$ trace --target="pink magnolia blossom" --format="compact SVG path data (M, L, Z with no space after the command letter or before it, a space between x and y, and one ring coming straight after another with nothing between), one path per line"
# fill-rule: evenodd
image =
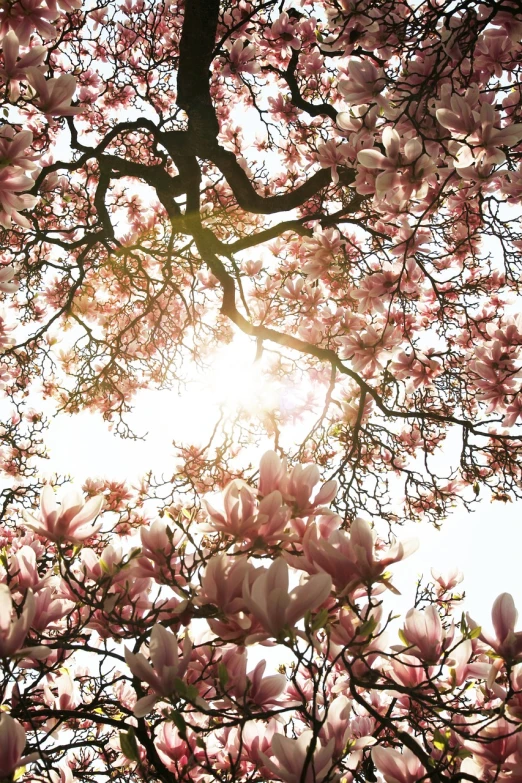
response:
M147 715L161 698L168 698L176 692L176 679L182 679L187 671L192 649L192 643L189 636L185 635L181 656L177 637L161 625L156 623L151 631L149 650L151 665L142 653L133 654L125 647L125 660L129 668L135 677L149 684L153 692L137 701L133 712L138 718Z
M511 661L519 658L522 654L522 631L515 632L515 627L518 617L518 611L516 610L513 598L509 593L503 593L497 597L492 608L492 620L495 634L494 638L483 632L481 636L492 648L496 652L505 659Z
M358 308L359 312L384 312L385 308L389 306L389 297L396 290L399 277L398 271L392 269L387 269L381 272L376 272L365 277L361 281L358 285L350 290L350 297L358 302Z
M434 378L438 376L442 371L441 364L436 360L419 351L408 354L402 350L390 365L390 369L393 375L398 379L403 379L408 381L408 388L418 389L421 386L426 386L431 384Z
M317 160L322 168L330 168L332 173L332 181L335 185L339 182L338 166L348 165L349 157L349 146L345 143L337 144L332 138L326 142L317 146Z
M348 749L353 753L357 754L357 752L376 743L375 737L367 736L354 737L353 732L352 720L350 720L352 712L352 703L345 695L339 695L329 704L326 719L320 733L320 737L323 745L327 745L333 738L334 742L334 746L332 754L334 758L340 758Z
M15 579L19 589L36 588L41 582L38 572L36 552L31 546L25 545L11 555L10 571Z
M482 679L487 680L489 685L490 677L495 675L495 669L490 663L482 662L470 662L473 652L472 640L467 639L460 642L451 653L451 659L447 661L450 666L450 670L452 685L460 686L469 679Z
M402 631L406 643L413 646L407 651L411 655L416 655L426 663L435 663L439 660L444 648L444 644L449 642L446 637L438 611L434 605L430 605L424 610L410 609L406 615L405 622Z
M424 664L418 658L411 655L403 654L399 654L392 658L382 666L383 671L395 681L404 687L409 688L417 688L423 686L427 681L427 676Z
M260 65L256 60L258 54L255 46L251 45L244 46L243 40L236 40L229 51L228 59L221 70L222 76L230 76L242 73L249 73L251 74L258 73L260 69Z
M436 169L435 162L428 154L424 153L422 144L418 138L413 138L405 142L401 153L401 138L396 130L387 126L382 132L382 141L387 155L384 155L376 149L369 149L361 150L357 155L358 162L368 169L377 169L381 170L375 181L375 187L378 198L385 198L392 203L402 204L413 196L421 199L425 197L428 191L430 183L435 181L433 176Z
M46 0L47 5L52 11L56 12L57 7L63 10L64 12L69 13L73 12L75 10L79 10L82 6L82 0Z
M45 658L49 652L48 648L43 646L23 647L24 642L32 624L36 609L34 596L31 590L27 591L22 612L20 616L13 615L13 602L10 590L6 585L0 583L0 658L23 657L27 655L37 659Z
M44 683L44 694L47 704L56 710L72 710L80 703L79 695L73 679L68 672L63 672L60 676L55 678L52 686L56 688L56 695L51 689L51 683Z
M483 771L497 768L519 749L520 738L514 731L514 726L504 718L498 718L477 733L476 740L464 741L464 747L472 752L474 757Z
M104 503L104 497L100 495L89 500L85 504L81 493L76 489L70 489L63 497L59 508L56 502L55 494L51 486L47 484L43 489L41 495L40 520L24 511L24 518L27 526L43 537L56 542L65 541L73 543L80 543L96 534L102 526L101 522L92 524L101 511Z
M436 583L441 592L452 590L461 582L462 582L464 577L461 571L456 566L448 569L444 572L440 572L439 570L432 568L431 573L432 577Z
M33 140L33 134L29 131L23 131L16 133L11 126L6 126L0 130L0 166L15 166L27 171L32 171L40 169L34 161L36 159L34 155L28 155L26 151L30 146Z
M229 482L222 494L224 513L215 509L208 500L204 500L205 506L210 517L212 529L224 532L236 538L244 538L250 534L257 524L256 517L257 508L253 490L243 481L237 479Z
M261 756L270 755L273 738L279 728L279 724L275 718L271 718L268 722L254 721L248 721L245 723L242 735L242 740L247 758L256 765L261 766L263 762Z
M371 103L375 101L379 105L387 105L387 101L381 98L381 94L386 84L382 69L378 69L367 59L363 59L359 57L352 57L348 60L347 69L347 79L341 79L339 82L339 91L349 104L357 105Z
M0 68L0 78L9 83L9 93L11 101L16 101L20 93L19 83L25 80L27 68L41 66L45 58L46 48L42 46L32 46L27 53L19 57L19 47L20 43L16 34L11 30L4 37L2 43L2 48L4 60L3 68Z
M368 523L360 518L356 518L352 523L349 534L341 530L334 530L327 540L320 536L316 524L311 524L304 535L302 543L304 557L289 555L285 557L293 567L305 570L309 573L325 573L330 575L335 588L343 594L354 589L362 583L369 584L384 580L387 585L389 581L385 574L391 564L406 558L415 551L419 542L411 541L401 543L396 541L381 558L376 556L375 535Z
M195 737L192 732L188 731L187 736L188 742L180 736L179 732L171 722L164 722L160 726L155 745L161 757L164 758L167 766L172 772L175 772L177 764L183 767L187 765L193 754L195 747Z
M296 31L294 23L290 20L289 15L284 11L267 31L266 35L270 40L270 45L280 50L282 56L290 56L293 49L298 49L302 46L296 35Z
M7 166L0 170L0 224L6 228L10 228L12 221L26 228L31 225L28 219L20 214L21 211L32 208L37 203L37 197L23 192L29 190L34 186L34 180L23 173L23 168Z
M448 85L441 91L441 100L435 113L438 121L443 127L452 131L456 138L464 138L472 133L476 130L478 122L478 113L474 111L478 104L479 96L479 90L475 86L466 90L464 95L454 94L450 96L448 91L451 87Z
M286 677L282 674L276 674L265 676L266 660L259 661L252 671L247 672L247 658L246 651L241 651L236 648L232 648L224 654L221 663L226 669L228 677L224 690L227 695L232 695L236 699L245 700L267 710L272 706L277 706L280 702L281 695L286 687Z
M302 514L312 513L322 506L331 502L335 496L337 489L337 483L334 479L324 483L317 493L313 491L320 480L320 473L318 467L312 463L305 465L298 464L288 472L286 460L281 460L275 451L267 451L260 460L259 493L264 496L279 490L285 502L294 507Z
M260 500L258 508L257 527L254 540L258 541L262 541L268 544L273 543L279 543L284 536L284 531L287 526L291 511L288 506L284 503L281 493L276 490Z
M377 769L383 776L386 783L417 783L426 776L426 769L422 764L414 753L408 748L404 746L402 754L391 748L385 748L378 746L372 749L371 753L372 759Z
M324 229L319 227L314 230L313 236L309 238L305 238L302 245L302 249L305 255L306 261L302 267L302 271L307 275L309 281L313 281L319 278L323 274L330 273L336 270L335 259L337 254L341 252L344 244L338 231L330 228Z
M22 756L26 743L26 735L24 730L18 721L12 718L4 712L0 710L0 780L10 780L13 774L18 768L23 766L39 755L33 754L24 758Z
M350 361L354 370L362 373L367 377L374 375L376 371L381 369L388 356L388 352L394 349L400 340L399 330L386 328L384 333L380 333L372 324L362 331L344 336L339 340L343 346L346 356Z
M40 588L34 595L34 617L32 621L31 626L34 630L42 632L49 628L56 627L61 619L72 612L74 608L74 603L62 596L57 588L49 584L49 580L46 580L46 586Z
M4 267L0 269L0 290L4 293L13 293L19 289L19 283L13 280L14 275L16 274L16 270L11 267Z
M56 78L46 80L44 76L39 69L33 67L26 70L26 79L38 94L38 99L34 104L47 116L73 116L83 112L85 110L80 107L72 107L70 104L76 89L76 80L74 76L63 74Z
M183 538L183 532L178 528L168 531L168 526L166 518L162 518L153 521L149 528L144 525L140 527L140 536L142 548L142 554L155 562L164 563L166 554L169 550L178 546Z
M522 124L513 124L500 128L496 127L500 122L499 114L490 103L485 102L480 105L480 111L471 111L469 103L459 96L453 96L451 100L453 111L446 109L438 109L436 113L438 121L445 127L452 130L461 138L470 136L469 142L472 146L473 157L479 154L484 165L500 163L505 162L505 155L499 146L513 147L522 141ZM469 148L463 147L467 152L458 165L466 166L470 165Z
M28 46L33 32L37 32L44 41L48 40L56 36L56 29L52 22L56 19L57 15L56 9L51 9L47 4L43 5L42 0L19 0L13 5L12 14L9 18L9 23L18 37L19 41L22 46Z
M252 583L245 580L243 590L243 596L247 608L261 624L266 633L277 638L283 633L293 630L296 623L303 618L307 611L315 608L324 602L330 593L332 582L330 576L324 573L312 576L308 581L289 591L289 577L288 564L281 558L277 558L268 569L259 569Z
M502 421L502 425L505 427L511 427L520 420L522 420L522 394L518 393L516 397L512 401L506 408L505 415Z
M278 764L263 753L259 754L264 764L278 779L288 783L320 783L327 775L332 765L332 757L335 740L332 738L323 748L318 741L313 754L309 759L308 749L313 738L312 730L306 730L296 739L292 739L279 734L273 734L271 750ZM304 768L307 762L306 772Z

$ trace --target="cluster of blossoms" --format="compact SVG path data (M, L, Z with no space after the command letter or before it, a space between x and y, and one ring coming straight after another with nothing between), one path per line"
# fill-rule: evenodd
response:
M6 116L18 114L22 118L29 116L36 108L49 122L54 117L73 116L81 112L82 108L70 106L77 86L75 77L64 73L55 77L45 78L50 66L56 68L58 62L48 59L48 48L37 43L35 33L42 42L48 43L58 36L57 27L50 22L56 22L61 13L55 3L48 4L21 0L3 7L0 25L0 44L4 64L0 71L0 81L7 92L10 110L6 110ZM39 156L30 149L34 135L29 131L17 132L12 125L3 125L0 138L0 225L10 228L12 221L26 228L30 226L29 219L20 213L34 207L38 197L25 192L34 188L36 176L40 170L36 162ZM67 10L80 7L81 1L60 3Z
M342 463L360 475L383 477L374 491L370 481L343 481L342 492L349 513L386 514L387 473L402 473L408 488L407 514L442 516L458 496L472 503L477 480L500 497L520 490L521 381L511 297L519 291L521 237L515 212L522 198L521 15L515 2L461 8L448 19L427 3L359 3L301 0L299 7L213 4L205 29L192 21L197 8L162 0L127 0L104 7L75 0L13 0L0 9L0 81L6 122L0 131L0 293L13 307L12 315L0 313L1 385L17 400L44 375L43 392L65 410L96 409L108 420L125 415L139 389L177 381L194 331L195 355L207 355L215 342L231 340L226 316L263 346L272 341L308 356L306 369L329 399L321 425L305 448L322 464ZM438 448L453 424L464 426L472 440L451 480L410 478L407 461ZM277 413L281 426L311 411L313 395ZM301 369L287 354L265 368L274 377ZM34 336L19 349L10 327L15 315ZM204 486L205 457L191 462L197 487ZM329 394L328 368L318 362L336 365L335 386ZM73 350L63 333L72 327L77 338ZM397 414L403 426L387 428L387 419ZM195 73L204 74L197 90L191 80ZM237 124L244 109L250 129Z
M0 97L5 121L0 130L0 294L26 329L18 341L7 315L0 314L0 383L14 409L2 426L0 536L0 781L231 781L438 783L522 783L522 642L514 599L503 592L492 605L493 635L465 615L458 619L460 573L435 574L400 621L387 610L393 567L413 551L414 543L381 538L368 517L397 521L388 496L388 473L403 475L408 516L442 518L457 498L478 495L481 482L502 499L522 495L522 323L510 299L520 291L522 237L517 210L522 200L522 15L515 0L474 4L309 0L298 3L147 0L83 3L79 0L10 0L0 4ZM268 342L280 348L268 370L275 379L306 376L326 394L321 416L299 447L303 465L283 458L284 425L311 411L313 394L247 422L243 412L212 435L211 446L184 448L185 466L156 487L150 475L134 493L118 482L92 481L57 498L50 483L42 489L39 511L29 510L42 417L23 409L35 387L66 411L95 410L129 434L123 417L139 389L172 385L184 376L187 354L202 363L216 344L233 340L228 320L256 340L259 361ZM466 432L458 473L438 479L429 459L455 424ZM268 432L282 450L263 455L257 478L232 468L243 447ZM339 480L322 483L319 465L336 468ZM236 125L241 114L255 118L250 129ZM428 478L411 468L422 455Z
M395 626L384 610L383 595L393 587L389 568L412 552L414 544L382 541L366 521L356 518L347 530L329 505L336 493L335 481L322 484L316 464L289 466L273 451L261 458L257 485L234 479L226 486L218 503L209 501L190 524L184 514L148 520L118 545L103 545L111 524L111 512L102 512L101 496L84 502L78 492L66 492L58 506L51 486L44 487L39 512L25 515L26 527L8 542L0 579L0 655L6 663L0 724L0 775L4 780L16 775L66 781L107 774L168 779L210 781L226 774L242 780L255 776L288 782L355 780L375 768L387 783L413 783L432 773L443 782L464 774L468 780L515 783L522 759L522 631L516 631L517 613L511 595L499 595L492 609L493 635L488 635L472 620L453 621L462 597L454 590L462 579L461 573L436 574L419 603ZM61 740L85 731L98 739L79 744ZM282 653L286 662L277 673L268 673ZM249 658L263 649L266 655L254 665Z

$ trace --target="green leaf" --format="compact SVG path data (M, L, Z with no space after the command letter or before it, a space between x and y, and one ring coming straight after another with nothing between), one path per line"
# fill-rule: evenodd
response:
M185 720L183 716L179 711L175 710L171 710L169 713L169 717L172 721L176 727L182 739L186 740L187 735L186 732L186 728L187 728Z
M325 627L328 622L329 617L329 613L328 609L324 608L318 612L313 619L311 626L312 633L320 629Z
M439 750L444 750L448 743L450 736L449 734L441 733L441 730L435 729L433 736L433 745Z
M481 633L481 627L477 626L469 632L468 637L470 640L475 639L479 637Z
M220 662L218 665L218 676L220 685L223 690L226 686L229 680L229 676L228 671L224 663Z
M137 762L139 759L138 749L136 739L132 729L127 732L119 732L120 746L123 754L128 760Z
M181 678L174 678L174 684L176 691L180 697L188 701L194 702L199 696L199 692L195 685L185 683Z
M404 633L401 628L398 632L399 637L402 642L405 646L411 646L410 643L404 634Z
M366 637L372 635L375 630L377 626L377 621L372 615L366 622L362 624L358 630L359 635Z

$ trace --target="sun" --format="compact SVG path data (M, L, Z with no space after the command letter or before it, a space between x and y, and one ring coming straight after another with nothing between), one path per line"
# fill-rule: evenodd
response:
M119 479L136 479L143 471L137 469L140 465L158 475L168 470L179 444L206 447L219 421L221 431L232 430L239 416L247 424L257 421L264 425L285 418L284 435L289 444L300 442L314 421L314 414L292 418L294 413L302 410L304 398L319 390L310 383L272 372L275 354L268 349L259 356L256 341L238 332L229 344L217 347L208 358L205 367L195 368L185 376L184 385L178 390L142 390L136 395L133 412L127 418L134 433L144 436L137 440L124 440L108 430L100 415L86 411L76 415L58 414L52 421L48 435L53 472L70 475L81 481L90 476L106 476ZM263 441L263 447L273 447L273 439L268 434ZM42 474L49 478L49 463L41 466Z
M268 375L266 365L261 357L257 357L257 348L254 340L239 334L231 343L216 350L211 359L209 368L194 381L194 386L206 400L205 405L209 405L228 414L243 413L254 415L269 411L277 408L279 395L278 383Z

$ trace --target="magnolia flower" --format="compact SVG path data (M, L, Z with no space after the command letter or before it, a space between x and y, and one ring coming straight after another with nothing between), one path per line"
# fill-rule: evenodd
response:
M442 573L433 567L431 570L432 577L437 584L438 588L442 593L453 589L461 582L462 582L464 577L461 571L455 565Z
M445 128L451 130L456 137L464 138L475 131L478 117L477 112L473 111L478 101L478 89L474 88L466 91L464 96L456 95L452 95L449 101L450 108L447 108L447 97L445 93L443 96L443 101L446 105L436 110L436 117L439 123Z
M0 658L23 657L28 654L33 658L38 659L45 658L49 652L49 648L41 646L23 648L23 644L32 624L36 609L34 596L31 590L27 591L22 613L19 617L13 616L13 603L11 593L7 585L0 583Z
M32 208L36 203L37 197L24 193L24 191L30 190L35 184L33 179L25 175L20 167L7 166L0 170L0 225L6 228L10 228L12 220L23 227L27 228L31 225L28 219L20 214L21 211Z
M50 485L45 485L41 494L41 500L40 521L25 511L24 516L27 526L43 537L56 542L65 540L72 543L79 543L96 534L101 527L102 523L92 524L101 511L105 499L100 495L93 498L84 503L81 493L75 488L70 489L64 496L60 507L57 505L54 492Z
M301 45L299 38L296 37L296 31L293 23L290 19L288 13L283 12L277 20L272 25L266 34L267 38L272 42L274 46L280 49L282 56L290 56L293 49L299 49Z
M348 78L339 80L339 91L349 104L357 105L370 103L376 100L379 105L388 103L382 99L380 95L386 84L382 69L378 69L368 60L357 57L353 57L349 59L347 67L348 74Z
M315 574L323 572L330 575L336 588L344 594L362 583L367 584L383 581L389 586L389 580L384 576L390 564L406 558L417 548L418 542L413 540L402 543L396 541L380 558L376 558L375 535L367 522L357 517L352 523L349 535L341 530L333 530L327 540L322 536L315 522L307 528L302 541L304 556L286 555L287 561L293 566Z
M504 718L499 718L476 733L474 740L468 740L464 742L464 747L472 752L479 765L486 768L491 767L498 769L510 756L516 752L519 746L520 736L515 733L513 724Z
M260 461L258 486L259 494L263 496L267 495L279 488L280 484L286 475L286 459L281 460L276 452L271 450L264 453Z
M253 763L261 768L262 762L260 755L270 753L272 746L272 741L274 736L277 732L279 725L275 718L270 718L267 722L263 721L247 721L244 725L241 737L247 758Z
M434 605L431 605L424 610L410 609L406 615L405 622L402 632L405 640L412 648L409 653L417 656L422 660L429 663L436 663L439 659L444 647L445 635L438 611Z
M353 736L353 723L350 719L352 710L352 703L345 695L339 695L329 704L326 719L320 733L321 741L326 743L334 739L333 758L339 758L348 750L357 755L352 759L352 763L357 758L358 752L376 743L375 739L369 735L356 737Z
M176 680L182 678L187 670L192 649L191 639L186 635L183 644L182 655L179 654L178 640L175 635L166 629L160 624L156 624L151 631L149 650L151 665L141 653L133 654L125 647L125 660L129 668L135 677L149 684L153 692L137 701L134 710L135 717L143 717L149 713L159 699L169 697L176 692Z
M217 510L205 499L204 503L211 520L211 528L239 538L245 538L256 525L256 505L253 490L244 482L238 479L230 482L223 492L223 498L224 514Z
M248 45L244 46L242 40L236 40L230 49L228 61L222 66L221 73L224 76L229 76L241 73L248 73L253 74L259 72L261 65L256 61L257 55L256 47L252 45Z
M315 608L324 602L330 593L332 582L330 576L326 574L320 574L313 576L305 583L295 588L289 592L289 577L288 564L280 558L275 560L268 569L260 569L252 583L246 578L243 587L243 597L247 608L256 618L268 634L277 638L285 631L293 629L296 623L303 618L307 611Z
M10 780L13 774L18 768L23 766L33 759L38 757L38 754L32 754L24 758L22 756L26 743L26 735L24 730L18 721L12 718L4 712L0 711L0 780Z
M80 107L71 107L70 103L76 89L76 80L74 76L64 74L56 78L46 80L44 76L39 69L33 67L26 70L26 79L38 94L38 101L34 104L47 116L72 116L80 113L84 110Z
M369 169L380 169L381 173L376 177L375 184L377 198L386 198L389 202L402 203L407 200L413 195L420 199L425 197L436 170L435 162L430 156L423 152L422 142L418 138L409 139L405 143L401 154L401 138L396 130L387 126L382 132L382 141L387 155L384 155L376 149L365 149L358 152L357 157L360 164ZM398 171L405 168L407 171Z
M495 639L486 633L481 633L481 638L489 644L493 650L507 660L513 660L519 657L522 653L522 631L515 632L515 627L518 617L518 612L516 609L513 598L509 593L503 593L497 597L492 608L492 620L495 633Z
M47 4L44 6L41 0L19 0L19 2L12 4L12 15L10 16L9 23L14 30L22 46L29 46L31 35L36 31L44 41L48 40L56 36L57 32L56 28L51 22L55 20L58 14L56 9L49 8Z
M414 753L409 748L404 747L402 754L392 748L374 747L371 752L372 759L377 769L383 776L386 783L416 783L426 776L426 770Z
M332 178L333 184L337 184L339 180L339 175L337 169L338 166L347 165L349 156L350 148L347 143L336 144L335 140L331 139L330 140L317 146L317 160L322 168L331 168Z
M0 70L0 77L9 83L9 93L11 101L16 101L20 93L19 82L26 79L26 72L27 68L41 66L44 60L46 52L46 48L42 46L34 46L30 48L28 52L19 58L19 41L15 32L11 30L4 37L2 43L2 48L4 60L4 66Z
M471 678L488 680L488 685L492 685L489 681L490 676L495 676L496 670L494 666L489 663L481 662L469 663L473 653L473 646L471 640L467 639L460 642L451 653L451 658L448 662L451 667L451 680L454 685L461 686L466 680Z
M48 586L39 589L34 598L35 607L34 616L30 627L37 631L45 631L49 626L53 626L67 614L70 614L74 608L74 603L62 597L58 589Z
M33 134L29 131L23 131L16 133L14 129L10 126L6 126L0 130L0 167L11 166L16 166L27 171L33 171L39 168L35 162L34 156L27 155L26 151L30 146L33 140Z
M522 394L518 393L511 403L506 408L505 416L502 421L502 427L511 427L520 419L522 419Z
M271 750L278 763L277 764L261 751L259 755L265 766L279 779L288 783L320 783L327 775L332 765L332 757L335 741L333 737L323 748L318 740L313 755L309 757L309 747L313 738L312 730L306 730L296 739L292 739L279 734L273 734ZM306 772L304 770L305 763L307 763Z
M19 289L19 283L15 281L12 281L16 271L13 267L4 267L0 269L0 291L7 293L13 293Z

